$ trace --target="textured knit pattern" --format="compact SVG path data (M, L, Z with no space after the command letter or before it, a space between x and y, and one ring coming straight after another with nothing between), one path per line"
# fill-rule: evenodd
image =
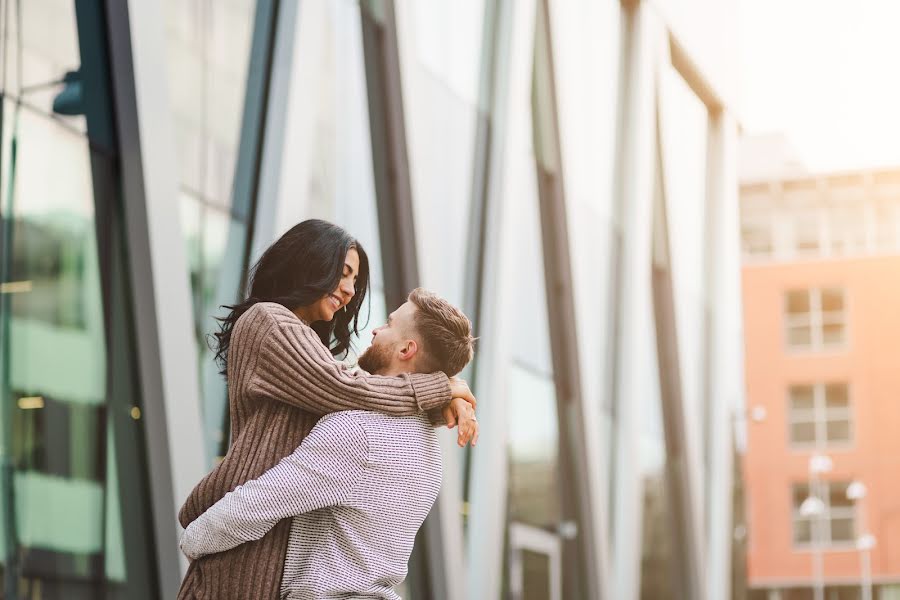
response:
M278 521L294 515L281 591L282 598L301 600L369 598L399 599L393 588L404 580L415 536L437 497L441 482L441 451L434 428L425 417L393 417L373 412L351 411L324 416L297 450L259 478L236 488L188 527L182 540L182 549L191 558L231 549L242 543L262 538Z
M234 325L228 357L228 382L232 443L223 461L195 487L179 513L180 524L185 527L227 493L241 484L258 477L296 449L322 415L341 410L370 410L403 416L415 415L428 409L430 416L450 400L449 382L444 374L415 374L398 377L381 377L352 372L333 359L314 331L283 306L272 303L258 303L242 315ZM278 597L291 523L289 519L278 524L260 540L192 562L179 592L179 599L230 600L273 599Z

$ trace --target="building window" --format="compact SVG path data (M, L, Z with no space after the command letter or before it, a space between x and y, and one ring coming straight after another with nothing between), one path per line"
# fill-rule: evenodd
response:
M795 546L813 545L816 541L813 536L814 530L818 528L817 536L818 544L824 546L848 543L852 543L856 536L856 515L853 502L847 498L846 493L849 482L814 482L813 487L815 494L823 503L825 509L820 516L803 516L799 508L810 495L810 487L808 483L792 484L792 506L793 542Z
M791 290L786 293L786 331L788 347L795 350L822 350L842 346L846 339L845 290L832 288L824 289L815 288L803 290Z
M789 393L790 399L789 416L791 445L795 447L808 447L823 448L834 444L849 443L852 438L852 423L847 383L830 383L826 384L792 386Z
M794 216L793 223L795 251L798 256L818 256L821 252L821 246L820 239L821 235L820 218L818 211L798 211Z
M750 218L748 217L744 219L742 227L742 243L745 256L761 257L772 256L774 248L771 219L757 218Z

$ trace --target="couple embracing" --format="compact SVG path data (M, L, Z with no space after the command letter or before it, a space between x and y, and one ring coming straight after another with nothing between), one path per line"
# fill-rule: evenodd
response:
M472 358L474 342L470 322L463 313L433 293L419 288L374 331L371 346L360 356L355 370L336 360L347 355L353 334L358 334L359 313L369 285L369 262L363 247L340 227L318 219L297 224L267 249L251 272L248 299L230 308L215 339L216 358L228 383L232 439L227 455L193 490L178 515L185 530L180 546L191 562L178 599L242 599L399 598L394 589L405 577L415 535L433 505L442 482L441 451L434 428L457 425L459 446L478 441L475 399L464 381L454 378Z

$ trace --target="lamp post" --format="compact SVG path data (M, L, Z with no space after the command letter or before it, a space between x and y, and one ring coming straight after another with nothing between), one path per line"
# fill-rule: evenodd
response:
M824 600L824 576L822 527L825 513L825 505L818 493L820 485L819 476L832 471L833 463L830 457L820 454L813 454L809 460L809 495L800 506L800 515L810 518L811 532L811 538L813 549L813 564L814 600Z
M853 481L848 487L846 491L847 498L855 503L859 522L859 535L856 540L856 547L860 554L861 579L860 583L862 600L872 600L872 584L870 550L875 546L876 538L867 531L864 508L864 503L867 493L866 485L859 481Z

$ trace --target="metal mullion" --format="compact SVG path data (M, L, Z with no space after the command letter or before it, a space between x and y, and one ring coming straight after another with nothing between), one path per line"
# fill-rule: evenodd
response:
M603 516L596 514L598 504L593 496L600 492L599 487L591 484L589 448L586 437L577 336L574 320L560 315L575 315L575 306L572 258L560 143L557 90L549 6L547 0L537 2L537 12L532 83L532 131L538 181L538 198L541 220L541 239L547 312L556 395L561 479L561 495L564 518L573 519L579 524L579 536L574 540L562 540L565 568L564 597L604 598L605 540Z
M394 3L386 0L365 0L360 2L360 9L375 190L383 268L385 303L387 307L398 306L404 302L409 291L420 282L405 122L401 80L400 60ZM456 556L448 547L453 533L449 529L451 523L460 522L459 511L451 509L451 500L441 493L417 535L410 561L409 585L415 597L461 598L463 593L461 556Z

